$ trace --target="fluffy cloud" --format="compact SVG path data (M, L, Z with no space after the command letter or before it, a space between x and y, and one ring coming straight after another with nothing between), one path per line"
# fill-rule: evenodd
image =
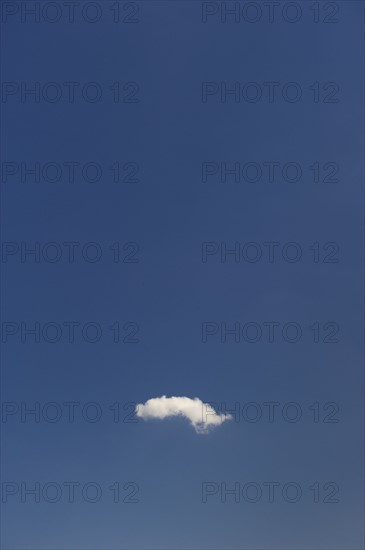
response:
M230 414L218 414L210 404L204 403L198 398L193 399L186 397L169 397L163 396L150 399L143 404L136 405L136 415L146 420L151 419L163 419L175 416L181 416L187 418L198 434L207 433L213 428L232 418Z

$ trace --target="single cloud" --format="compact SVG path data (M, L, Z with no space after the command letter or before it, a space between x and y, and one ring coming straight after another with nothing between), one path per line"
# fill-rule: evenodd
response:
M170 397L163 396L147 400L145 404L137 404L136 411L137 416L146 420L151 419L162 419L175 416L181 416L187 418L197 433L202 434L207 433L215 427L232 418L231 414L218 414L211 404L202 402L198 397L193 399L186 397Z

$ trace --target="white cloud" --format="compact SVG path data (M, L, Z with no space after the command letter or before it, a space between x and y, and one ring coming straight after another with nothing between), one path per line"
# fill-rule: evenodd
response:
M163 419L174 416L181 416L187 418L198 434L207 433L213 428L232 418L231 414L218 414L210 404L204 403L198 398L193 399L186 397L170 397L162 396L147 400L145 404L138 404L136 407L136 415L146 420L151 419Z

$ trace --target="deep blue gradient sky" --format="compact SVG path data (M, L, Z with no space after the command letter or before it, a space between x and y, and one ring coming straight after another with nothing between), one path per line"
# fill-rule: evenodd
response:
M363 548L363 297L364 5L362 1L314 2L281 2L271 23L263 2L253 2L264 10L259 22L222 20L224 7L217 1L204 8L199 1L145 1L120 5L120 23L113 22L112 1L98 1L102 18L93 24L82 19L79 7L71 24L63 2L57 2L62 18L53 24L42 14L38 23L23 11L35 2L2 2L2 80L8 83L2 96L3 138L2 169L2 239L3 243L2 348L3 451L2 482L19 484L18 493L3 497L2 548L11 550L132 549L305 549L358 550ZM122 421L133 405L161 395L195 397L231 407L254 402L264 413L258 422L230 421L206 435L197 435L185 419L128 423ZM20 485L73 482L99 484L103 494L97 503L86 502L78 492L70 504L65 488L59 503L27 496L22 503ZM221 182L219 173L202 182L202 163L257 164L264 170L260 181ZM265 492L258 503L222 499L221 485L274 482L281 483L273 503ZM21 179L21 163L44 166L51 161L64 167L59 181ZM264 331L259 342L235 341L233 335L221 342L222 323L243 326L252 321ZM22 418L17 409L56 402L63 411L59 422ZM252 242L263 252L257 263L220 257L221 248ZM103 172L99 182L86 182L77 166L72 184L63 162L98 163ZM32 247L53 242L63 254L57 263L20 254L22 246ZM263 92L256 104L219 93L237 81L242 89L249 81ZM114 502L110 485L137 482L139 503ZM52 329L37 342L20 327L55 323L63 328L59 342L50 343ZM286 482L298 483L304 493L298 503L288 503L280 494ZM96 82L104 94L98 102L86 102L80 91L87 82ZM87 402L97 402L103 414L98 422L87 422L80 411ZM303 329L298 343L288 343L282 336L282 327L290 321ZM291 401L300 405L303 417L296 423L283 419L283 406ZM300 85L303 97L297 102L284 101L282 90L289 81ZM281 168L293 161L303 170L299 182L284 181ZM62 98L53 104L43 98L44 85L52 81L62 88ZM114 183L110 166L121 163L121 180L138 165L137 181ZM89 242L96 242L102 254L98 262L86 261L80 251ZM94 322L103 332L94 344L82 336L81 327ZM303 254L296 263L283 259L288 242L296 242ZM39 102L20 92L22 81L28 87L40 82ZM206 242L216 243L220 251L203 261L201 246ZM202 503L202 483L216 483L217 493ZM218 332L202 342L202 323L211 322ZM65 402L79 402L74 423L68 420ZM216 93L202 102L203 82L213 82ZM269 421L264 402L279 402L273 423ZM264 162L280 163L273 181L269 182ZM266 321L279 323L273 342L269 342ZM77 82L74 102L69 102L65 82ZM68 260L66 242L78 242L73 263ZM121 101L115 103L110 85L121 82ZM271 263L264 242L279 242ZM63 323L78 322L72 343ZM112 245L120 242L121 262L113 262ZM337 502L322 502L334 487L338 486ZM110 406L119 402L121 419L115 423ZM277 82L273 102L263 82ZM320 484L320 502L313 502L312 484ZM333 169L333 162L340 168L333 181L322 181ZM315 182L311 166L320 163L320 182ZM287 22L282 12L292 19L300 7L302 15L296 23ZM120 322L120 342L113 342L115 322ZM320 323L319 343L314 341L313 323ZM313 403L319 403L319 422L313 422ZM336 102L327 102L333 87L337 83ZM313 83L319 82L319 101L314 101ZM137 343L122 342L136 330ZM313 243L319 243L319 259L314 261ZM202 10L217 11L202 22ZM323 422L330 411L338 422ZM121 500L132 491L127 487L121 494Z

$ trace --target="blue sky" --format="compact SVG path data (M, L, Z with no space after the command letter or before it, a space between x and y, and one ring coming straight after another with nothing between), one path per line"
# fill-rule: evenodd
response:
M2 342L2 509L2 548L11 550L131 549L358 550L363 548L363 126L364 4L358 1L280 3L273 15L260 2L240 2L237 15L224 14L224 2L145 0L120 4L119 22L114 22L116 4L105 0L83 10L76 6L73 23L63 2L55 2L35 20L24 8L35 2L2 2L2 112L3 116L2 175ZM135 406L162 396L196 398L215 405L217 414L235 408L239 415L206 433L197 433L186 418L144 419L134 415ZM267 489L273 482L277 490L271 503ZM248 489L263 492L255 504ZM39 501L25 490L39 487ZM69 483L75 483L74 502L70 502ZM294 490L302 492L298 502L290 502ZM25 411L39 406L39 419ZM274 417L269 416L270 403L276 403ZM240 175L224 174L234 167Z

